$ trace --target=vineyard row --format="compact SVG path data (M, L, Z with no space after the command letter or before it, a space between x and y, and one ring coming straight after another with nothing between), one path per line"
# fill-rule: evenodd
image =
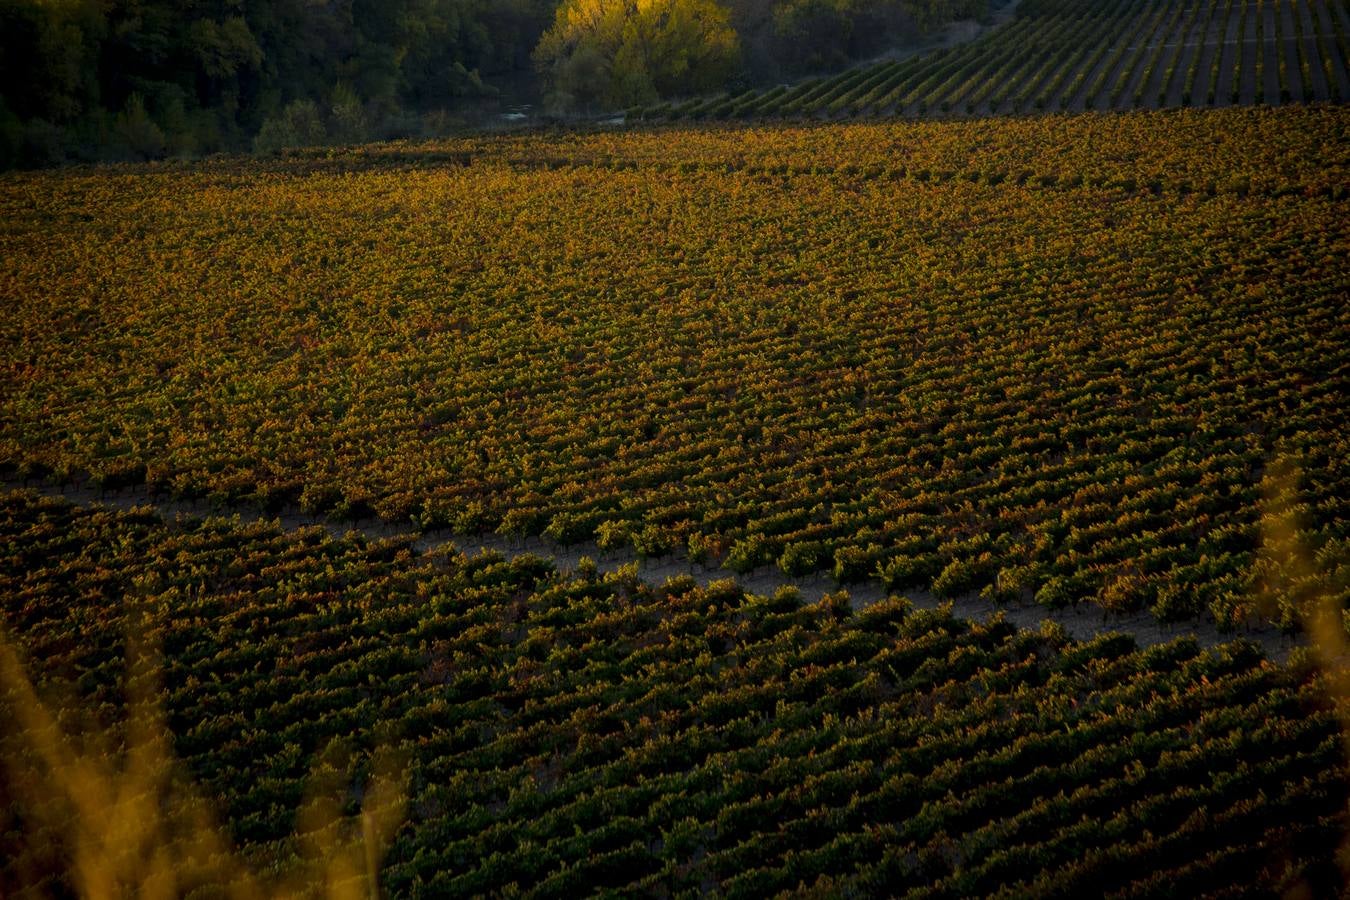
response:
M1118 110L1338 101L1350 98L1349 14L1344 3L1313 0L1023 0L1012 21L967 44L856 68L837 75L799 83L628 110L630 120L683 120L781 117L833 118L867 116L907 118L1006 115L1053 111Z

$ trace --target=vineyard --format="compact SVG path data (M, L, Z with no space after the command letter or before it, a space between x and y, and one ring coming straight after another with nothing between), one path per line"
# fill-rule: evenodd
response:
M797 83L628 110L630 120L683 120L811 116L827 118L866 116L934 117L1003 115L1055 111L1153 109L1347 100L1350 96L1350 10L1340 0L1020 0L1011 21L966 44L857 67L841 74Z
M296 812L320 768L348 807L358 806L378 754L394 752L407 762L405 815L389 842L382 884L394 896L569 895L606 888L625 894L763 896L804 886L828 894L1202 896L1235 884L1260 893L1334 896L1345 887L1334 863L1350 797L1342 736L1322 679L1304 664L1277 668L1242 641L1203 653L1187 639L1141 651L1119 635L1076 644L1052 629L1020 633L996 618L976 625L891 599L854 614L836 597L805 606L789 591L752 597L728 581L703 588L681 579L657 587L620 575L560 574L542 560L413 552L406 542L332 538L317 529L292 532L212 518L165 523L152 514L81 508L21 491L0 495L0 615L19 641L34 684L66 723L90 719L118 733L132 688L126 635L154 644L170 743L254 871L279 877L303 863ZM28 772L20 787L0 779L0 888L59 894L70 806L44 796L22 732L0 731L0 773ZM241 873L202 867L180 889L212 897L240 884ZM0 701L12 721L13 684Z
M1204 617L1226 628L1270 622L1296 632L1308 593L1345 605L1347 326L1346 111L1318 106L997 121L521 136L200 164L5 176L0 182L0 366L0 467L10 479L141 485L165 495L497 535L528 535L800 576L825 570L842 584L877 577L891 590L1056 607L1090 602L1114 612L1146 610L1165 622ZM1270 506L1292 509L1312 573L1297 576L1266 547ZM1294 484L1271 478L1276 466L1298 470Z

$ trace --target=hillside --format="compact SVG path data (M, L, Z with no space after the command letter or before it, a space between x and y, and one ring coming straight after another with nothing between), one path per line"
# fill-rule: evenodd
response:
M1318 104L945 120L691 125L531 132L0 175L0 723L0 817L0 895L387 896L1343 896L1350 880L1350 470L1345 423L1350 336L1350 106Z
M990 124L533 136L181 167L8 177L2 184L4 320L0 460L11 474L148 485L155 491L421 525L581 542L653 557L675 552L747 572L769 564L794 577L825 569L844 583L879 576L889 588L1057 606L1090 602L1115 611L1298 628L1297 604L1260 546L1273 464L1300 468L1298 508L1317 550L1344 546L1347 491L1341 409L1346 386L1344 110L1315 108L1032 120Z
M1338 101L1350 98L1350 53L1347 49L1350 16L1343 3L1305 0L1021 0L1012 21L966 44L908 58L859 66L841 74L777 87L633 108L629 117L643 119L893 116L910 118L1023 114L1050 111L1118 110Z
M60 721L100 721L106 730L85 766L125 776L152 808L106 839L115 855L151 851L170 861L180 894L255 896L248 870L274 877L308 871L309 844L292 836L316 790L338 790L349 813L391 758L399 760L402 815L394 815L381 883L392 896L461 897L508 893L767 896L782 890L912 896L1209 894L1235 884L1267 894L1298 887L1328 897L1342 884L1331 859L1344 830L1348 778L1338 724L1322 680L1309 670L1273 666L1245 643L1203 653L1185 639L1142 652L1121 636L1074 644L1053 629L1022 633L999 621L974 625L892 600L855 615L837 601L804 606L789 592L755 598L727 582L700 589L687 579L656 587L623 576L561 575L540 560L413 554L404 542L366 542L211 519L164 524L148 513L114 514L13 493L0 499L0 613L20 634L41 692L62 697ZM78 851L78 810L120 811L71 794L72 775L30 748L31 733L5 729L0 745L10 778L0 813L0 887L58 888L63 853ZM203 858L192 802L167 761L138 747L135 696L148 677L161 684L167 740L240 851ZM127 634L159 648L152 677L127 666Z
M909 44L951 21L983 14L986 0L517 0L135 0L0 0L0 170L96 161L200 157L217 153L445 135L517 121L542 104L550 115L581 116L690 92L761 82L785 72L835 71L881 50Z

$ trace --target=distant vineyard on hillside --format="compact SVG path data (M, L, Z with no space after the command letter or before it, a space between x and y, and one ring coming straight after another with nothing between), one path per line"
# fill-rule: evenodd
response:
M1311 0L1023 0L1013 21L967 44L894 60L864 65L834 76L774 87L630 110L629 118L682 120L706 118L1001 115L1038 112L1264 104L1344 100L1350 96L1350 55L1347 51L1350 16L1344 3Z

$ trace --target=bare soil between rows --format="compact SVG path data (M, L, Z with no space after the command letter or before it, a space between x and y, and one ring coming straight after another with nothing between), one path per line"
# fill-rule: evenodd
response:
M1242 637L1255 643L1273 660L1284 661L1301 641L1270 626L1246 628L1236 632L1222 632L1212 620L1164 624L1145 611L1119 616L1087 603L1055 610L1030 602L995 606L973 594L944 601L924 590L888 591L878 579L842 586L824 571L802 578L789 577L773 566L763 566L745 575L721 566L696 563L679 554L647 559L629 550L605 550L590 542L562 545L543 537L515 538L494 533L464 534L446 530L421 531L372 518L343 523L288 507L275 514L244 506L180 500L159 494L144 486L104 489L88 486L5 479L5 490L27 490L82 506L103 506L115 509L152 508L167 524L212 516L234 517L245 523L268 522L288 531L318 527L338 538L353 531L371 539L405 538L420 553L453 549L472 555L493 551L508 559L526 555L549 559L560 572L576 571L585 557L595 562L597 571L608 574L633 565L642 580L658 585L673 577L687 576L704 586L718 580L731 580L752 593L767 595L787 586L797 590L805 603L816 602L826 594L847 591L852 608L861 609L893 593L905 597L918 608L937 609L948 604L954 617L983 622L999 612L1018 628L1035 629L1048 621L1059 625L1072 639L1087 640L1110 633L1128 633L1143 647L1191 636L1203 647L1214 647Z

